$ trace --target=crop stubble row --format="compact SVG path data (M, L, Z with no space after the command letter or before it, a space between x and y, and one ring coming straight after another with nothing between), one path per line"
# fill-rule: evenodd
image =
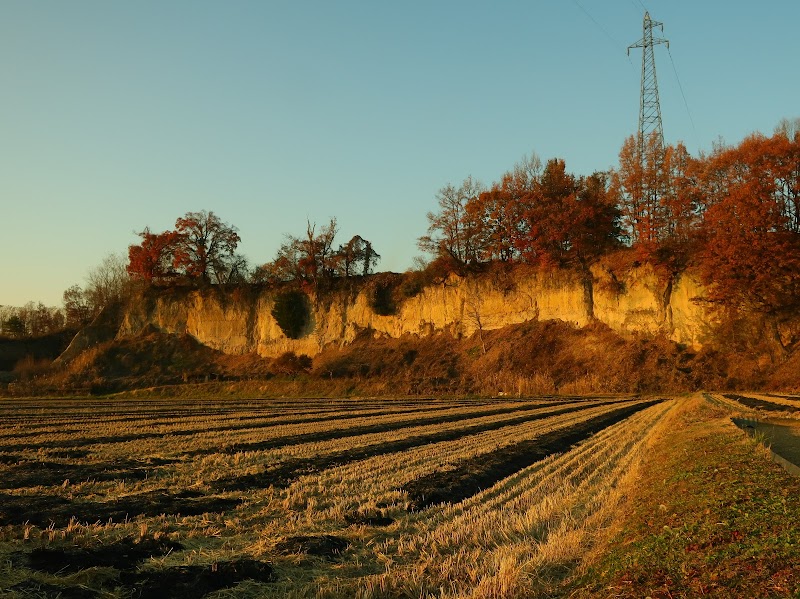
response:
M389 505L396 517L404 499L403 486L438 469L456 471L462 463L560 430L564 431L593 418L601 418L638 402L583 401L554 406L555 402L512 403L501 407L470 406L459 413L442 409L438 415L413 420L398 414L377 423L362 422L361 428L330 428L326 432L306 430L305 443L292 444L292 435L270 437L267 447L233 455L228 450L242 447L230 444L220 453L209 453L177 466L213 468L215 461L228 462L235 471L226 480L236 481L237 459L246 469L266 465L265 472L306 460L306 470L301 469L286 480L287 488L265 490L258 484L224 496L206 496L201 491L149 489L137 497L176 512L193 503L198 515L202 509L232 511L243 497L250 504L239 514L243 527L257 522L265 504L305 517L270 522L270 537L300 533L319 534L337 525L345 511L378 509ZM545 515L554 513L544 496L558 497L576 513L597 514L604 504L600 487L608 493L608 480L617 481L634 456L636 447L667 408L656 406L639 411L624 423L606 427L580 445L560 456L550 456L501 480L491 488L450 506L433 507L417 513L405 513L405 524L381 533L382 540L358 560L378 560L354 579L347 592L381 597L381 590L421 589L413 573L425 572L431 581L452 581L458 564L471 560L478 567L479 585L493 578L492 564L512 554L516 560L531 559L530 541L524 551L518 548L521 533L545 542L563 528L565 520L548 520L556 529L541 524ZM459 533L474 537L451 560L439 552ZM309 581L305 591L294 589L298 597L320 594L320 581ZM394 555L395 568L385 568L381 562L385 553ZM154 480L185 485L189 480L179 478L177 471L175 477ZM280 582L270 586L279 597L288 589ZM115 503L124 506L134 496L116 498ZM56 500L67 501L59 489L53 489ZM212 480L205 493L219 491ZM293 573L290 577L303 587L302 578ZM113 502L95 502L94 507L105 507ZM224 486L225 477L216 477L217 485ZM24 493L5 496L24 500ZM488 550L481 539L494 543ZM533 505L540 520L532 518ZM503 518L487 525L493 516ZM78 498L91 507L91 501Z

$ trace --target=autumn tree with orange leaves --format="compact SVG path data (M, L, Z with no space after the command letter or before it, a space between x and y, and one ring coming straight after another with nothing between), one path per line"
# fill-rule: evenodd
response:
M235 251L241 240L235 227L223 221L212 212L200 211L202 212L190 212L176 220L175 228L179 241L175 253L175 265L189 277L207 283L221 283L226 282L231 271L236 262Z
M356 234L345 244L335 247L335 239L339 230L336 218L331 218L328 223L318 228L315 222L307 221L306 234L301 237L286 235L273 260L256 268L252 279L258 283L298 282L309 290L317 291L325 289L335 278L349 278L356 275L369 276L380 258L371 242Z
M609 194L606 176L597 173L589 177L577 177L567 172L564 160L551 159L544 168L536 155L524 159L487 190L483 190L468 177L458 189L451 185L441 189L437 197L441 212L428 214L430 226L428 235L420 239L419 247L440 257L450 257L460 264L499 261L507 263L522 262L557 268L571 264L584 266L620 244L619 213Z
M127 271L134 278L148 282L167 281L182 277L202 283L227 283L237 278L246 278L246 264L241 256L234 254L240 238L235 227L224 222L212 212L201 211L188 213L176 220L175 230L152 234L148 227L138 234L142 239L141 244L129 246Z
M140 244L134 244L128 247L128 259L127 272L132 278L142 280L148 283L173 279L178 275L176 255L180 241L180 234L175 231L167 231L160 233L152 233L148 227L138 233L142 240Z
M703 243L699 261L704 282L709 286L709 298L719 303L741 309L758 311L770 314L797 308L800 303L800 217L798 202L800 198L800 134L791 139L784 134L778 133L771 137L753 135L745 139L739 146L720 150L711 156L706 170L714 176L705 182L709 206L705 213L701 229Z

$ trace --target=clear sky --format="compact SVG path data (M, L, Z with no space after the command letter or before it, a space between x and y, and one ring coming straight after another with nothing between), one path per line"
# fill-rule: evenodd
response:
M644 9L663 24L671 55L661 46L655 50L666 141L684 141L692 153L708 149L720 136L733 144L755 130L770 133L781 118L799 117L800 2L796 0L493 0L320 1L90 0L2 0L0 18L0 304L21 305L30 300L60 306L62 290L78 282L109 253L126 251L140 229L166 230L186 211L211 210L240 230L242 252L256 265L272 259L284 233L303 234L307 219L322 224L335 215L340 225L340 243L359 233L384 257L378 269L401 271L410 265L438 189L471 175L489 185L529 152L565 159L568 170L582 175L614 166L623 140L637 129L641 52L625 49L640 38Z

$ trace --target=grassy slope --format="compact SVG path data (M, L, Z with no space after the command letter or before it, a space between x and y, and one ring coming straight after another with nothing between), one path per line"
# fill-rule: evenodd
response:
M683 414L672 430L656 445L625 510L626 514L603 557L575 585L569 596L583 599L605 597L651 597L655 599L685 597L800 597L800 493L800 479L790 476L779 466L771 462L766 451L733 426L725 409L706 403L699 403Z

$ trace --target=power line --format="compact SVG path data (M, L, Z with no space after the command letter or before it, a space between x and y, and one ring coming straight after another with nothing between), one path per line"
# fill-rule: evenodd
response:
M667 47L668 54L671 62L678 86L686 108L687 114L689 118L695 137L697 137L697 133L696 129L688 103L677 71L676 66L670 51L669 47Z
M624 45L614 38L584 7L577 0L573 0L573 3L595 24L606 36L616 47L620 47Z
M578 0L572 0L575 5L597 26L614 45L616 48L625 47L622 43L609 33L607 29L596 19L592 15ZM633 69L633 64L630 60L630 57L628 57L629 63Z

